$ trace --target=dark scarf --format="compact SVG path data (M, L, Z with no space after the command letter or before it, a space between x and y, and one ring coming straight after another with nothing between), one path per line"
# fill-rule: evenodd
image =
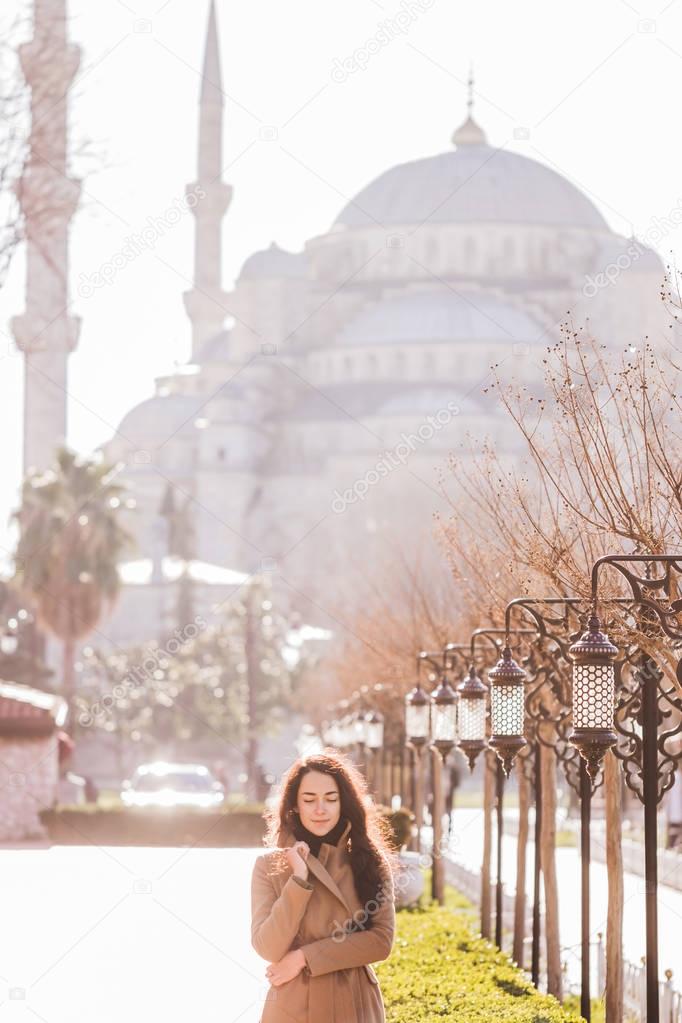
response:
M320 836L313 833L303 825L298 814L294 814L295 823L293 829L294 836L297 841L305 841L308 845L313 855L319 856L320 849L323 842L330 845L335 846L341 837L345 828L348 820L342 816L334 827L324 835Z

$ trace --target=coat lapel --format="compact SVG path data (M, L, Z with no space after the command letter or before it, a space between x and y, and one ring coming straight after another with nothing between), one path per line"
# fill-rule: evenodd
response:
M352 915L352 911L348 903L340 889L323 864L311 853L308 857L307 863L309 869L335 896L342 904L349 915Z
M309 869L341 903L344 907L349 916L352 916L352 910L342 892L332 877L324 864L311 852L308 857L307 864ZM345 846L348 840L348 835L351 829L351 824L348 822L341 837L337 843L336 848L338 849ZM285 844L293 845L296 840L292 833L290 840ZM328 847L328 851L331 851L331 847Z

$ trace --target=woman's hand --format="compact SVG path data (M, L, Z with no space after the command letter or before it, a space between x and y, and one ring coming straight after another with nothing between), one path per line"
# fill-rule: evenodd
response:
M266 975L271 985L277 987L283 985L296 977L306 967L306 961L302 950L297 949L287 953L280 961L269 965L266 970Z
M295 844L287 849L286 856L287 860L293 871L293 873L303 880L307 880L308 874L308 867L306 861L310 851L308 844L304 841L297 841Z

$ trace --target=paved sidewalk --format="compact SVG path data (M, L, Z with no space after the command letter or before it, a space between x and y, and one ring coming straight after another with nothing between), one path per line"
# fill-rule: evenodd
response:
M573 967L579 964L580 922L580 857L576 848L559 848L556 853L559 888L561 941L563 947L575 946L576 956ZM659 964L661 975L665 969L673 970L673 986L679 990L682 986L682 943L679 936L682 930L682 892L660 884L659 889ZM624 880L624 956L636 965L645 953L645 928L644 879L626 872ZM482 857L483 821L482 811L463 809L455 811L455 826L451 846L452 857L479 873ZM591 928L593 939L599 931L606 935L607 877L605 864L592 862L590 871L591 889ZM515 891L516 871L516 838L503 838L503 882L510 895ZM533 842L528 843L527 893L532 897ZM493 844L493 873L496 868Z
M3 1023L153 1023L189 1023L257 1023L264 991L264 964L250 948L250 872L257 850L110 848L87 847L11 848L0 848L0 898L3 926L0 930L0 1007Z

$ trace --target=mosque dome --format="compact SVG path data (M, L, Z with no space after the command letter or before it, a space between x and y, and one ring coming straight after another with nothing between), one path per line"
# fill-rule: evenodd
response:
M332 230L428 223L507 223L585 228L600 231L609 231L606 222L595 206L582 192L556 171L526 156L489 145L483 132L470 115L453 136L455 150L397 165L383 173L358 193L342 210Z
M307 259L305 253L293 253L279 247L276 243L272 242L269 248L253 253L244 263L240 272L240 279L295 278L305 277L307 269Z
M117 434L124 442L142 445L147 444L163 443L179 433L194 429L194 420L198 417L205 402L205 398L180 394L157 395L142 402L127 413L120 423Z

